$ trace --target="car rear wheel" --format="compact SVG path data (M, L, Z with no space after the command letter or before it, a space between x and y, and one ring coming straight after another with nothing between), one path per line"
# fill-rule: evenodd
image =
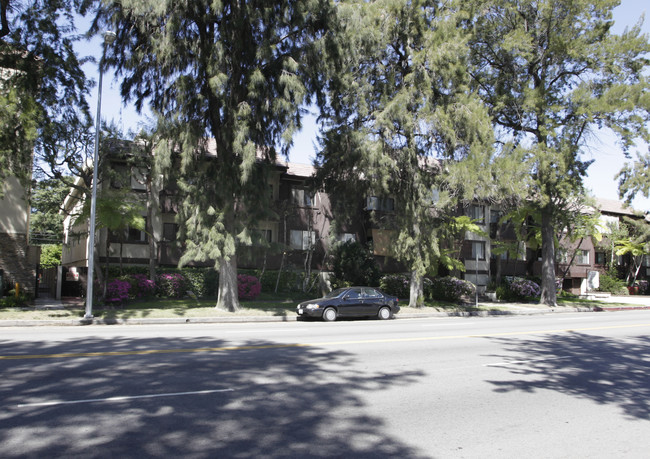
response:
M325 309L323 313L323 320L327 322L332 322L336 320L337 316L336 310L335 309L330 307L330 308Z
M389 308L385 306L381 308L380 309L378 313L378 318L382 320L386 320L391 318L392 314L390 308Z

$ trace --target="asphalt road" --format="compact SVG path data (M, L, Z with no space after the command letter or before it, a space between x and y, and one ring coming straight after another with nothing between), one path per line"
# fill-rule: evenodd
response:
M191 324L178 326L115 326L4 328L0 332L0 457L230 457L481 458L650 457L650 310L533 316L339 321L334 323Z

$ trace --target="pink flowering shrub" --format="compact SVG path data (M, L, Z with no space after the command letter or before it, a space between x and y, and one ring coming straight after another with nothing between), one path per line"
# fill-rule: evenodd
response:
M129 291L131 287L130 283L128 281L120 279L113 279L108 282L106 290L106 301L111 302L120 303L128 300L129 296Z
M257 298L261 292L261 284L257 277L249 275L241 274L237 275L238 287L238 295L239 299L250 300Z
M166 274L162 274L158 276L157 288L158 294L162 297L172 297L179 298L184 296L187 289L185 279L182 274L174 273L168 273Z
M156 288L156 283L148 278L145 274L135 274L130 276L131 286L130 296L137 298L151 296L155 294Z

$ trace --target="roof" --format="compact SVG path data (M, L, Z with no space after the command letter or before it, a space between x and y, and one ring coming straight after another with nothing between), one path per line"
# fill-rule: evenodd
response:
M632 216L636 215L634 209L621 201L601 198L595 198L596 202L596 206L601 213L607 213Z
M314 175L316 170L314 166L310 165L295 163L285 162L287 163L281 164L287 167L286 174L295 176L304 177L310 177Z

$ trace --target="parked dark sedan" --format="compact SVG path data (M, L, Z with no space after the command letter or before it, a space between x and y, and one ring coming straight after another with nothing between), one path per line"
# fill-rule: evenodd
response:
M354 317L371 316L384 320L389 319L400 310L397 297L384 294L380 290L369 287L349 287L334 290L323 298L311 300L300 303L297 307L297 313L299 317L321 318L326 321L333 321L340 317Z

